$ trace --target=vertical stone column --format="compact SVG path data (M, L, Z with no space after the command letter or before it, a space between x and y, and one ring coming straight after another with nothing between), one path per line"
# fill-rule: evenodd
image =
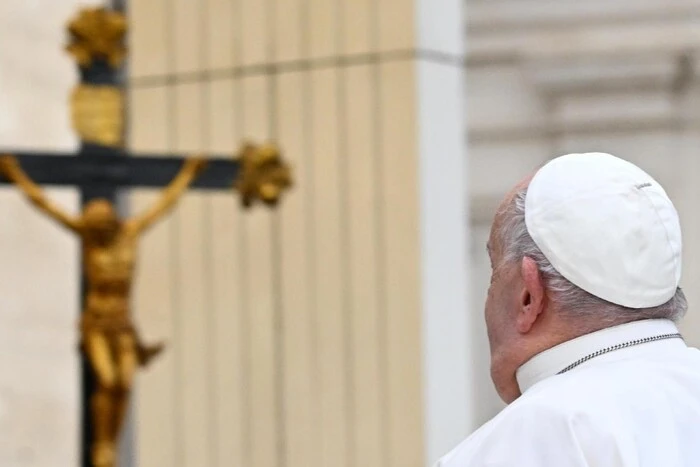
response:
M483 319L479 310L468 310L467 278L469 225L467 200L466 171L467 162L464 81L464 35L462 1L447 0L436 2L422 0L415 2L417 23L416 44L417 53L416 68L417 78L416 95L418 172L419 176L419 215L421 231L421 269L424 433L425 458L431 463L464 438L473 427L477 400L469 397L470 387L475 387L473 363L477 360L470 353L470 336L476 320Z
M188 195L172 218L164 221L145 239L135 302L142 328L149 337L167 336L170 346L165 357L140 377L136 419L139 462L145 465L292 467L423 467L466 437L470 421L467 288L466 148L463 103L462 1L249 0L153 1L131 5L131 147L138 150L207 150L222 154L235 151L243 140L275 140L294 167L295 187L276 212L239 212L230 195ZM134 210L149 204L152 194L140 193L132 199Z

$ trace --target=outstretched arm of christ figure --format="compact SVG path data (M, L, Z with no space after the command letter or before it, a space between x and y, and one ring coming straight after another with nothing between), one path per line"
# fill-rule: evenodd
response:
M13 183L22 191L32 204L57 221L65 227L78 232L80 225L79 219L71 216L52 203L45 195L43 191L37 184L32 181L22 169L16 157L9 155L0 156L0 171L9 181Z
M129 220L128 227L136 233L140 233L151 226L159 219L174 207L176 203L190 185L206 166L207 161L201 157L191 157L185 162L177 175L163 191L159 200L144 213Z

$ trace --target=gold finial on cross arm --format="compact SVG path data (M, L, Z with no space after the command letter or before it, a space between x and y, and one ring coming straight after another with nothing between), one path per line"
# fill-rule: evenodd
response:
M259 145L245 144L237 157L240 164L240 171L234 187L241 195L242 205L246 208L250 207L257 199L270 206L275 206L279 200L283 192L291 187L293 183L290 167L283 159L278 148L272 144Z

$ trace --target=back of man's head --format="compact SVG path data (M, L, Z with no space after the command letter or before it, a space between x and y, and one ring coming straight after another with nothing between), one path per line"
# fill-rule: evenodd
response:
M518 191L506 207L499 233L501 243L504 247L504 261L519 262L527 256L536 262L552 300L552 304L561 314L576 320L582 324L601 328L635 320L659 318L677 321L686 313L687 303L683 292L677 284L680 278L681 250L680 228L675 213L675 225L663 226L660 219L650 221L658 228L673 230L667 234L678 242L677 246L669 244L660 255L650 244L660 239L644 233L643 222L650 222L643 216L637 217L638 223L613 226L603 217L619 215L612 209L603 213L607 197L629 197L624 191L609 191L603 186L598 200L584 191L577 196L591 197L585 206L577 206L577 198L561 199L557 211L565 213L556 223L560 229L550 223L555 214L542 214L544 208L534 203L530 203L530 209L538 212L529 219L538 239L558 262L571 264L561 268L570 272L569 279L554 266L530 234L526 213L529 189L534 183L537 190L548 190L541 185L552 183L538 172L529 185ZM630 295L646 285L644 280L637 282L637 277L619 277L605 265L607 261L616 261L621 269L636 267L625 265L627 261L641 263L633 276L649 276L652 282L655 271L654 264L672 264L677 261L678 266L670 268L673 275L669 282L676 284L671 298L658 304L663 298L649 297L649 301L616 299L616 303L596 295L596 284L617 284L628 289L624 293ZM556 161L573 161L570 174L577 176L575 159L597 155L588 154L564 156ZM587 263L588 274L598 275L594 278L584 280L576 265ZM629 217L635 217L640 209L627 199L624 207L632 213ZM631 183L633 190L650 189L654 182ZM605 171L606 159L614 156L603 155L603 161L591 161ZM607 243L618 243L625 248L614 250L615 246L603 246ZM666 197L665 210L674 209L671 201ZM629 239L636 239L638 244L628 244ZM649 202L650 208L656 213L656 207ZM597 204L599 209L589 210ZM607 297L617 297L614 292Z
M608 327L644 319L661 319L680 320L688 307L680 287L682 243L678 215L664 189L649 175L631 163L607 154L589 153L561 156L547 163L506 197L496 216L489 241L489 252L492 262L492 276L486 306L486 318L492 361L492 377L501 396L508 401L518 396L515 370L534 355L567 340Z

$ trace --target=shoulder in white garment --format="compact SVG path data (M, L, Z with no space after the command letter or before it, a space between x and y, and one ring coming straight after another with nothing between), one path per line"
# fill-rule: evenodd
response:
M672 341L653 342L617 351L591 360L567 373L549 377L535 384L520 397L441 460L435 467L694 467L700 465L700 351L687 347L680 339Z

